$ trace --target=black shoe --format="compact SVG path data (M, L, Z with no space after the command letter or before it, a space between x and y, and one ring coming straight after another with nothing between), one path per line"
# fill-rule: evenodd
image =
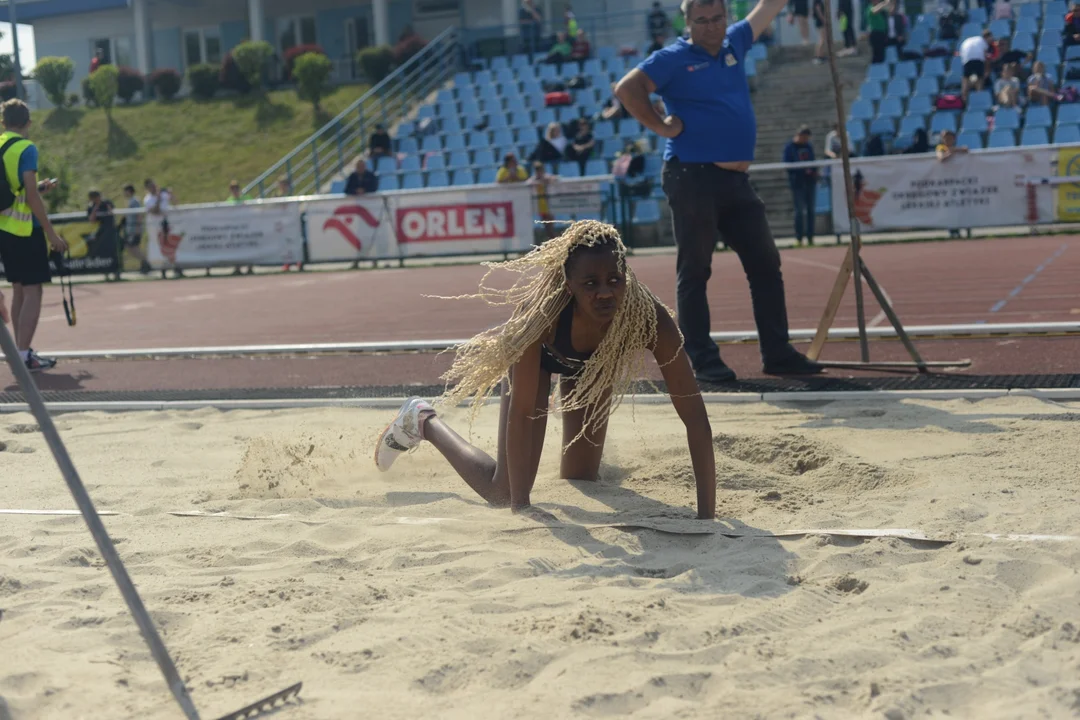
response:
M736 373L719 358L715 359L695 371L695 377L699 383L714 385L735 382L737 378Z
M816 375L824 372L825 367L796 351L774 360L765 360L763 368L764 373L771 375Z

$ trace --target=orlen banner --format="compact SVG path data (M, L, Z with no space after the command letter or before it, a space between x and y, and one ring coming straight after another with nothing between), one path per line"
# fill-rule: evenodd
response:
M148 250L149 261L155 269L178 267L210 267L224 265L273 264L295 263L303 260L303 238L299 203L250 204L171 210L167 218L167 230L159 217L147 216L147 226L151 234Z
M532 247L533 231L531 188L523 184L490 188L407 192L365 197L314 201L305 205L309 262L346 261L367 259L468 254L496 254L528 251Z

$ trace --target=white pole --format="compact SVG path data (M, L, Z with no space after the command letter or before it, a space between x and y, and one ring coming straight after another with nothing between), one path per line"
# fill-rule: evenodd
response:
M16 95L18 98L25 99L25 93L23 85L17 24L16 0L8 0L9 10L9 17L13 41L14 66L14 70L16 89Z

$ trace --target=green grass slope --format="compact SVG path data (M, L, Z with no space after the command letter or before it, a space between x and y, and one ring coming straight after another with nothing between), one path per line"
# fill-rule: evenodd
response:
M263 99L229 98L203 102L186 99L170 103L152 102L136 106L114 108L111 124L102 109L79 108L34 112L30 137L39 145L44 162L55 175L58 165L66 165L71 192L61 210L84 209L88 190L95 187L119 204L124 184L135 184L141 200L143 179L151 177L175 192L178 203L215 202L226 198L229 181L236 178L246 185L364 93L367 86L342 86L322 101L322 111L317 118L310 103L299 101L292 90L268 93Z

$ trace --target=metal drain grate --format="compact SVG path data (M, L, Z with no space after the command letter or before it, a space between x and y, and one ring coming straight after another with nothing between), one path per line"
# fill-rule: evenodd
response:
M988 389L995 390L1080 388L1080 375L1072 374L1053 375L915 375L896 377L843 378L817 377L801 379L769 378L745 380L730 384L702 387L705 391L727 393L821 392L869 391L960 390ZM182 401L380 398L409 396L436 397L445 389L440 385L410 386L367 386L303 388L268 388L122 391L114 392L90 391L44 391L45 401L52 403L93 402L155 402ZM17 392L0 392L0 404L24 403L22 395ZM651 394L665 389L661 382L655 386L640 382L636 392L640 394Z

